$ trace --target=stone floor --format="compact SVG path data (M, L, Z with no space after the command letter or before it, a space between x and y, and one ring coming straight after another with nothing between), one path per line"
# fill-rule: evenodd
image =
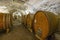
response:
M13 26L13 30L12 28L11 32L7 33L0 33L0 40L39 40L35 38L33 34L26 29L23 25L18 25L20 26ZM60 34L58 35L59 34L55 34L56 39L59 40L60 40Z
M60 34L56 33L55 32L55 36L56 40L60 40Z
M13 27L14 29L10 32L6 34L7 33L3 34L5 33L1 34L0 35L0 40L35 40L35 39L32 33L31 33L24 27L20 25L19 26L15 26ZM37 39L36 38L36 40L37 40Z

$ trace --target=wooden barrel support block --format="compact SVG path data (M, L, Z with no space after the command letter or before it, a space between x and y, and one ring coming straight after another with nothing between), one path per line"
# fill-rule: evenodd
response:
M36 14L34 16L34 18L33 27L36 35L41 38L46 38L47 36L52 34L55 30L57 25L56 26L57 22L56 15L50 12L40 11L36 12Z

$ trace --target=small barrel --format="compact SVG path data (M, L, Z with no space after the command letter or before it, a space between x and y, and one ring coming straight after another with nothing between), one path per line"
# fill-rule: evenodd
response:
M27 27L30 32L32 32L32 23L34 15L35 14L28 14L27 17L26 21Z
M55 14L51 12L43 11L37 11L34 16L33 22L33 26L35 34L37 38L45 40L44 39L48 37L46 36L48 36L55 32L55 31L57 27L57 18Z
M9 29L12 25L12 19L11 21L12 17L11 14L7 13L0 13L0 30L6 30L7 34L10 30Z

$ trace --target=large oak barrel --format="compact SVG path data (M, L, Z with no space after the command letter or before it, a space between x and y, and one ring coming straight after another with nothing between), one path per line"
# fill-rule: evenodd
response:
M34 14L30 14L30 12L27 16L26 22L28 30L31 32L32 32L32 24L34 16Z
M57 27L57 18L55 14L51 12L43 11L37 11L34 16L33 22L33 26L36 37L42 40L43 40L49 35L50 35L55 32L55 31Z
M12 15L8 13L0 13L0 30L6 30L6 32L9 32L9 28L12 26L12 22L11 18L12 20Z

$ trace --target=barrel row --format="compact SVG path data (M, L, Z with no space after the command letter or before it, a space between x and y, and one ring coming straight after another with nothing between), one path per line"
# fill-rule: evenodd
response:
M60 17L51 12L43 11L38 11L34 14L30 14L30 13L27 15L23 15L22 18L22 22L26 28L28 28L33 34L34 32L34 34L37 38L41 40L45 40L47 37L56 32L56 30L59 26L57 25L60 24L59 21ZM0 30L6 30L7 34L9 32L10 28L12 25L12 20L13 22L12 17L13 19L12 15L13 14L10 14L0 13ZM57 28L57 26L58 26L58 27Z
M11 17L12 19L11 14L4 13L0 13L0 30L4 30L8 33L10 31L10 27L12 26L11 22L12 23L11 19Z
M26 22L25 23L23 22L24 24L28 29L29 30L34 33L37 38L43 40L44 40L49 36L54 33L55 33L58 25L58 16L51 12L45 11L38 11L34 14L28 14L25 18L24 16L24 20L22 20Z

